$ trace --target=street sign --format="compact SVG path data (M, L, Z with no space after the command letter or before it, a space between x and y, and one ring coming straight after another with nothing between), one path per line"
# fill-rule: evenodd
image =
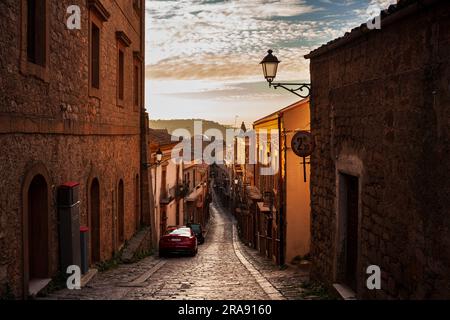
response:
M307 131L297 131L291 141L291 145L292 149L295 154L303 159L303 166L304 182L306 182L306 157L310 156L314 150L315 146L311 133Z
M310 132L306 131L299 131L297 132L296 132L292 139L291 144L292 149L295 154L300 157L306 157L311 155L314 149L315 145Z

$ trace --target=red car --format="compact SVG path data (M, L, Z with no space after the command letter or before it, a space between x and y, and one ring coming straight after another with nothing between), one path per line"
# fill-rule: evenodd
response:
M192 256L196 255L198 250L197 239L194 233L191 228L187 227L179 227L173 230L169 230L166 234L161 237L159 244L159 256L162 257L169 253L187 253Z

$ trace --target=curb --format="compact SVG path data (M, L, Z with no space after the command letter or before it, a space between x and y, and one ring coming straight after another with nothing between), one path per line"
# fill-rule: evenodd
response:
M285 297L265 278L247 259L241 252L238 241L237 237L236 226L233 219L232 231L233 245L235 253L238 258L241 262L252 275L266 294L268 295L271 300L285 300Z
M166 260L162 260L159 262L149 270L144 273L135 279L131 282L120 285L122 287L140 287L145 286L145 281L146 281L155 273L164 266L167 262Z

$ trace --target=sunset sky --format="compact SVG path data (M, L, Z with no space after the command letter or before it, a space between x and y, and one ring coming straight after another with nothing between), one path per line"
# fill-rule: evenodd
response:
M249 125L259 118L296 101L296 96L282 89L269 89L263 77L259 63L270 47L281 62L276 81L309 81L309 63L302 57L315 48L339 36L366 21L380 8L384 9L397 0L174 0L147 0L146 7L147 26L146 71L146 106L151 119L201 118L228 124L245 122Z

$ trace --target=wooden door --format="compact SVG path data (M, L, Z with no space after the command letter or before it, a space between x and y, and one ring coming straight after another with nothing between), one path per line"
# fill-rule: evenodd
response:
M358 248L358 178L356 177L347 175L345 178L347 187L346 230L346 265L345 272L347 285L356 292L357 286L357 270Z

